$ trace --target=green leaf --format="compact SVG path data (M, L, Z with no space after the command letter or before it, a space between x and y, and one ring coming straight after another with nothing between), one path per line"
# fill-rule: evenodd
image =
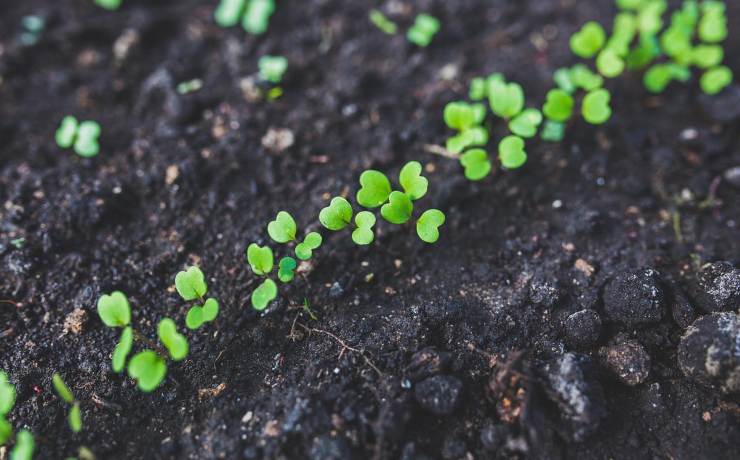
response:
M279 261L278 277L281 282L287 283L293 280L295 275L294 271L297 266L297 261L291 257L284 257Z
M409 220L413 211L413 205L411 199L405 194L399 191L393 191L389 196L389 202L383 205L381 209L381 216L387 221L393 224L404 224Z
M464 169L464 174L467 179L473 181L481 180L489 174L491 169L491 164L488 158L488 155L485 150L478 148L465 152L460 158L460 162Z
M599 53L596 62L596 66L601 74L608 78L613 78L619 75L624 71L625 65L624 61L617 53L610 49L605 49Z
M137 381L137 385L140 390L144 392L150 392L156 389L162 383L167 371L166 361L155 352L151 350L146 350L136 354L130 361L128 367L128 372L129 376Z
M15 445L10 454L10 460L32 460L33 453L35 449L35 444L32 433L25 429L17 433Z
M122 2L122 0L94 0L96 5L108 10L115 10L119 8Z
M367 208L375 208L382 205L387 201L391 191L391 186L389 181L383 173L375 170L365 170L360 177L360 183L361 187L356 197L359 204Z
M520 167L527 161L527 155L524 149L525 144L523 139L517 136L506 136L499 144L499 159L504 167L508 169L515 169Z
M495 79L489 82L488 93L490 106L493 112L497 115L503 118L508 119L512 118L521 112L524 107L524 93L522 87L516 83L507 83L502 80Z
M572 70L567 68L561 68L554 71L553 78L557 86L568 94L572 94L576 90L576 86L573 80L572 75Z
M313 251L321 246L323 240L320 234L316 232L311 232L305 237L304 241L296 246L295 252L297 257L301 260L309 260L312 256Z
M131 318L131 312L128 300L124 294L120 291L116 291L111 294L101 296L98 301L97 308L99 316L106 326L111 327L124 327L130 324Z
M352 206L350 204L344 197L336 197L331 200L329 205L321 210L319 216L319 220L324 227L330 230L335 231L341 230L351 223L353 212Z
M197 329L204 324L203 315L203 308L200 306L194 306L189 309L185 319L186 327L192 330Z
M296 239L297 226L295 221L291 215L284 211L279 211L275 220L270 222L267 227L268 233L273 240L278 243L286 243Z
M380 11L376 9L372 9L369 14L369 18L372 23L379 29L385 33L389 35L394 35L397 31L397 26L394 22L390 20Z
M219 302L213 298L208 298L205 302L202 308L203 312L203 322L209 322L213 321L217 317L220 310Z
M586 91L590 91L598 88L602 86L604 81L600 75L590 70L589 68L582 64L577 64L570 69L570 73L572 81L576 88L580 88Z
M157 333L160 340L165 346L169 352L171 357L175 361L180 361L188 356L189 345L185 336L177 332L176 325L172 319L168 318L164 318L158 323Z
M281 82L284 74L287 70L288 66L288 59L282 56L275 56L265 55L260 58L258 62L259 74L261 79L273 83L277 84Z
M275 9L275 4L274 0L249 0L245 13L242 19L242 26L246 32L256 35L264 34L269 26L269 20Z
M74 150L79 156L86 157L91 157L97 155L99 152L99 147L98 138L101 132L101 127L97 122L91 121L83 121L78 127L76 139L74 145Z
M448 139L446 144L446 148L449 152L457 154L462 152L466 148L470 146L482 146L488 143L489 137L487 129L481 126L474 126L459 133L459 134Z
M646 67L661 53L658 41L655 36L649 36L641 35L638 46L631 50L627 56L626 62L629 69L634 70L640 70Z
M711 95L715 95L722 91L726 87L732 83L734 77L731 68L724 66L719 66L707 70L702 76L700 82L700 86L705 93Z
M265 279L253 292L251 298L252 304L254 309L260 311L264 310L270 302L277 297L277 285L270 279Z
M368 211L360 211L355 218L355 223L357 228L353 231L352 236L353 241L359 245L369 245L374 239L374 234L372 229L376 222L376 218L374 214Z
M471 80L469 92L469 97L471 100L478 101L485 99L487 96L487 88L486 79L480 77L476 77Z
M273 254L271 248L267 247L261 247L255 243L251 243L247 250L247 259L254 273L259 276L263 276L266 275L272 271L274 263Z
M548 92L546 98L546 102L543 107L543 114L550 120L558 122L564 122L570 119L573 113L574 101L573 97L566 92L560 89L553 89Z
M0 416L0 447L8 441L12 435L13 431L12 425L2 416Z
M201 298L207 293L207 286L203 272L196 266L191 266L184 271L180 271L175 278L175 284L177 292L184 300L188 301Z
M76 118L72 116L65 116L55 134L55 139L58 146L65 149L72 146L77 133L78 126L78 122Z
M404 191L409 197L413 201L420 199L427 193L428 185L428 180L421 175L422 169L422 165L416 161L412 161L407 163L401 170L399 176L399 181Z
M440 30L440 22L434 17L430 15L422 13L417 16L414 23L407 33L407 38L410 42L422 47L428 46L434 35Z
M724 12L719 10L705 9L704 13L699 24L698 33L700 40L706 43L718 43L724 41L727 37L728 31L726 18Z
M573 53L582 58L592 58L603 47L606 40L606 34L602 26L598 23L593 21L589 21L577 32L570 37L570 46Z
M651 93L659 93L663 91L672 80L672 75L669 66L665 64L655 64L645 74L643 80L645 86Z
M418 220L416 226L417 234L421 240L427 243L435 243L439 238L439 227L445 223L445 216L443 212L436 209L429 209L424 212Z
M443 117L446 124L449 128L464 131L474 126L481 124L485 118L485 106L482 104L469 104L465 102L458 101L449 103L444 108Z
M557 142L561 141L564 137L565 133L565 124L548 120L547 120L544 125L542 130L541 137L544 140L550 142Z
M112 368L114 372L119 373L124 370L127 357L131 351L133 344L133 329L128 325L123 331L118 342L115 347L112 356Z
M55 390L61 399L71 404L75 401L74 395L58 373L54 373L52 379L52 383Z
M75 402L69 412L68 417L68 423L71 430L75 433L79 433L82 429L82 421L80 407L79 403Z
M588 93L584 98L583 101L582 113L584 118L588 123L595 124L603 124L611 117L612 111L610 106L611 94L605 89L598 89Z
M705 69L719 65L724 60L724 51L722 47L717 45L698 45L692 49L691 62L699 68Z
M14 386L10 384L6 373L0 370L0 417L4 416L10 412L14 405L16 398L16 391Z
M539 110L532 108L528 108L523 111L509 123L509 128L513 133L522 137L529 138L534 137L540 124L542 123L543 118L542 114Z
M241 19L244 12L247 0L221 0L214 13L215 22L221 27L231 27L237 25Z

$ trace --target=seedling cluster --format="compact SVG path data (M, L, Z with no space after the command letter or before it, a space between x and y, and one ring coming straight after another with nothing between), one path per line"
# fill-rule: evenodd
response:
M320 211L318 221L326 229L334 233L352 227L351 238L356 245L369 245L376 239L373 229L377 222L376 214L370 210L380 209L380 216L390 224L403 225L411 221L414 213L414 202L426 195L429 181L421 175L422 167L420 163L413 161L406 164L401 170L398 178L401 190L394 190L387 176L380 171L368 170L360 175L360 188L356 195L357 204L367 209L355 213L353 206L345 197L339 196L332 198L329 204ZM321 234L315 231L309 232L302 240L298 238L298 227L294 218L287 211L280 211L274 220L267 224L267 233L275 243L294 246L294 256L285 256L278 262L277 279L283 283L289 283L294 279L299 260L306 261L311 259L315 250L319 249L323 242ZM251 299L253 308L262 311L278 296L278 285L270 276L274 268L274 254L270 247L251 243L246 250L247 260L254 274L264 279L252 293ZM445 214L438 210L430 209L423 212L416 222L416 233L426 243L435 243L439 237L439 228L445 223Z
M10 456L10 460L31 460L35 448L35 444L33 436L31 432L24 429L14 434L12 425L6 419L7 414L13 409L16 399L16 391L14 386L9 382L7 374L0 370L0 446L3 446L10 441L15 440L15 444L11 451Z
M274 12L275 8L275 0L221 0L217 8L214 13L214 19L219 26L226 28L234 26L240 23L245 31L251 34L258 35L265 33L268 28L270 18Z
M187 338L178 332L175 321L170 318L161 319L157 327L157 335L163 347L156 344L137 332L131 325L131 309L127 296L118 290L108 295L103 295L98 301L97 310L102 321L107 327L123 329L118 343L115 347L112 356L112 367L114 372L119 373L127 368L128 375L137 381L138 388L145 392L151 392L160 385L167 373L167 360L177 362L187 358L189 351L189 344ZM207 288L204 275L198 267L189 267L188 269L177 274L175 280L176 290L183 300L196 303L188 311L185 322L189 329L197 329L206 323L214 320L219 312L219 302L212 298L205 299ZM132 350L135 340L142 342L146 348L133 356L126 365L128 357Z
M82 429L82 419L81 415L80 404L74 396L72 392L62 378L58 373L54 373L52 377L52 384L57 394L63 401L71 406L68 416L68 424L71 430L75 433L79 433Z
M80 157L93 157L99 153L99 145L98 141L101 131L100 125L94 121L87 121L79 122L74 116L65 116L55 134L55 139L58 146L63 149L72 148Z
M422 13L417 15L413 23L407 31L406 36L408 41L420 47L424 47L428 46L439 31L441 26L438 19L426 13ZM379 9L374 9L369 12L369 20L379 29L383 32L389 35L394 35L398 32L398 28L397 24L388 18Z

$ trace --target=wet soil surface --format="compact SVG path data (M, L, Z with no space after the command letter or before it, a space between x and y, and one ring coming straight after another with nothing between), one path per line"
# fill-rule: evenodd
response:
M562 144L532 143L527 166L516 172L497 171L481 184L466 182L457 162L427 152L426 144L442 144L449 134L440 117L445 103L465 96L469 78L498 71L523 84L531 104L541 104L555 68L573 63L566 40L587 19L608 22L614 11L611 1L385 1L404 31L418 12L427 11L442 19L442 30L426 50L380 32L365 19L375 1L281 0L265 37L248 37L240 28L220 29L211 20L215 2L125 0L121 10L109 13L84 0L3 2L0 12L0 364L19 390L11 422L36 433L40 458L63 458L85 444L101 458L401 458L732 458L740 438L738 415L740 256L740 86L712 99L701 96L694 83L647 96L637 74L612 81L615 115L604 128L575 123ZM392 174L412 158L429 165L430 191L422 205L443 208L448 217L438 245L424 245L410 229L380 225L376 243L359 250L346 234L328 235L305 278L286 288L264 315L251 310L249 296L256 283L244 259L247 244L266 240L265 224L281 209L291 212L303 228L317 229L316 216L331 195L354 192L360 172L369 166ZM151 395L138 392L131 380L111 372L109 356L118 336L98 320L94 305L101 294L120 289L130 297L136 328L153 338L158 319L171 315L182 327L186 308L174 291L174 274L191 263L200 265L223 309L218 320L190 336L191 357L171 367L165 384ZM69 114L102 123L101 155L86 160L56 147L52 136L62 117ZM282 97L271 103L244 98L263 54L285 54L290 63ZM66 410L50 389L53 371L61 372L82 403L85 429L74 436L65 424ZM740 7L729 1L730 37L726 45L728 66L740 71ZM19 42L22 16L43 16L47 26L35 46ZM263 136L275 129L291 130L294 143L280 152ZM177 83L200 78L204 88L181 96ZM299 309L309 299L316 322Z

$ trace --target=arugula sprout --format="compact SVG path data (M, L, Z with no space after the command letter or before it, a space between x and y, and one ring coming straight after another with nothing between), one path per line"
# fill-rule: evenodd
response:
M287 243L296 239L297 227L296 222L290 214L284 211L280 211L277 215L276 219L270 222L267 228L269 236L277 243Z
M399 173L399 181L404 191L413 202L421 198L427 193L428 187L428 179L427 179L421 175L422 169L422 165L416 161L413 161L406 163Z
M114 10L118 9L121 5L122 4L122 0L94 0L95 4L105 9L110 10Z
M277 286L273 280L266 278L253 292L251 298L252 304L254 309L260 311L264 310L270 302L277 297Z
M519 114L524 109L524 93L522 87L516 83L508 83L501 79L491 79L488 84L488 94L490 106L494 114L500 117L508 120Z
M593 124L603 124L611 117L612 111L610 106L611 94L605 89L598 89L588 93L583 99L582 110L582 115L587 122Z
M191 307L186 316L186 326L190 329L197 329L204 323L213 321L218 315L220 307L218 301L212 298L208 298L201 307L198 305Z
M6 373L0 370L0 446L4 444L13 437L13 429L10 423L7 421L6 416L14 406L16 398L16 390L14 386L10 384ZM10 454L10 460L31 460L35 446L33 436L28 430L22 430L15 435L15 445Z
M33 436L30 431L24 429L17 433L14 447L10 454L10 460L31 460L35 449L35 442Z
M527 108L509 122L509 130L513 133L524 138L530 138L535 136L539 127L543 120L542 114L539 110L532 108Z
M458 130L459 134L448 139L446 149L453 153L461 153L467 146L484 145L488 142L488 132L485 128L481 126L485 118L485 106L482 104L470 104L461 101L449 103L445 107L443 117L448 127Z
M241 21L242 26L246 32L256 35L260 35L266 31L269 25L269 20L275 9L275 4L274 0L221 0L214 13L214 18L217 24L222 27L231 27L237 24Z
M521 167L527 161L527 155L524 149L525 143L521 137L515 136L506 136L499 144L499 159L504 167L509 170Z
M58 373L54 373L52 377L52 383L56 392L61 399L72 406L68 415L68 423L71 430L75 433L79 433L82 429L82 420L81 416L80 405L69 388Z
M98 301L97 308L99 316L106 326L113 328L118 327L124 327L129 325L131 320L131 312L128 300L123 292L115 291L109 295L103 295Z
M189 301L198 300L202 305L193 305L189 310L186 316L186 325L189 329L193 330L198 328L205 323L212 321L217 317L219 310L219 304L217 300L212 298L204 299L208 289L203 272L197 266L191 266L184 271L180 271L175 278L175 286L178 293L184 301Z
M727 21L725 13L726 7L724 3L720 1L704 1L701 6L702 14L698 29L698 35L703 42L710 43L718 43L726 39L728 33L727 28Z
M374 170L366 170L361 175L359 180L361 187L358 191L356 197L358 203L362 206L370 209L379 207L387 201L391 192L391 187L390 182L386 176L382 172Z
M65 149L72 147L79 156L87 158L95 156L99 153L99 145L98 140L101 130L100 125L94 121L88 121L78 122L76 118L72 116L65 116L56 132L55 137L56 142L59 147Z
M546 141L551 142L560 142L564 138L565 132L565 126L563 123L547 120L544 124L541 133L541 138Z
M618 53L611 49L607 48L600 52L596 61L596 66L601 74L609 78L613 78L620 75L624 71L626 64L623 58Z
M125 367L127 357L131 351L133 344L133 330L131 326L126 326L123 331L118 342L115 347L112 356L112 367L114 372L119 373L123 371Z
M602 26L598 23L593 21L589 21L577 32L572 35L570 39L570 46L573 53L582 58L590 58L596 55L602 48L606 41L606 34Z
M439 227L445 223L445 217L444 213L436 209L429 209L424 212L418 220L416 226L417 233L420 239L425 242L431 244L436 242L439 238Z
M276 84L280 83L288 67L288 60L283 56L276 56L266 55L259 58L258 65L260 78L265 81Z
M296 256L301 260L307 260L311 259L313 251L321 246L323 240L321 235L316 232L311 232L304 237L304 241L296 245L295 252Z
M545 116L549 120L557 122L564 122L569 120L572 116L575 103L573 97L562 89L554 89L547 92L546 101L543 107L543 112Z
M166 346L171 358L175 361L180 361L187 357L189 349L189 345L187 339L183 335L178 333L175 323L171 318L164 318L159 322L157 329L157 334L160 340Z
M274 264L273 253L270 247L261 247L255 243L251 243L247 250L247 259L254 273L259 276L263 276L268 274L272 271Z
M702 76L700 81L700 85L702 89L706 94L715 95L722 91L726 87L732 83L734 77L731 68L724 66L717 66L706 71Z
M321 210L319 216L319 220L324 227L332 231L338 231L343 229L351 223L353 212L352 206L350 204L344 197L336 197L331 200L329 205ZM374 203L375 199L372 201L367 203ZM363 197L368 198L366 193Z
M440 30L440 23L438 19L428 14L422 13L417 16L414 23L407 33L407 39L418 46L425 47L430 44L434 36Z
M392 35L397 33L397 25L392 21L385 16L380 10L376 9L372 9L369 13L369 20L379 29L386 34Z
M376 222L376 218L374 214L368 211L360 211L355 217L355 221L356 229L353 231L352 236L353 241L358 245L369 245L374 239L374 234L372 229Z
M130 361L128 367L128 375L137 381L137 385L140 390L144 392L152 392L160 385L167 373L167 366L165 360L158 354L151 350L145 350L136 354Z
M388 197L388 202L381 207L381 214L384 219L390 223L399 225L407 222L411 217L413 210L413 206L412 201L407 194L399 191L392 191Z
M284 257L279 261L278 268L278 277L281 282L287 283L293 280L295 275L294 271L297 267L297 262L294 258L290 257Z
M488 158L488 155L485 150L478 148L467 150L460 158L460 162L464 169L464 174L467 179L473 181L479 181L486 177L491 172L491 164Z
M221 27L232 27L239 23L244 12L247 0L221 0L214 13L214 18L217 24Z

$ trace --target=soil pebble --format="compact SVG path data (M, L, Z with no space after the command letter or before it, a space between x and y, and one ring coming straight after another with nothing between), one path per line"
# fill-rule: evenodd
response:
M740 269L735 268L730 262L720 261L711 264L703 268L694 281L690 286L690 292L691 296L699 308L706 312L729 311L737 309L740 305Z
M688 298L678 286L672 286L673 298L672 314L674 321L683 329L687 329L695 319L697 315Z
M724 171L723 176L726 181L734 187L740 189L740 166L734 166Z
M732 312L710 314L697 319L689 328L682 338L678 348L678 360L680 368L686 376L701 384L711 388L718 389L724 394L740 393L740 332L740 321L737 314Z
M624 383L630 386L634 386L642 383L646 381L650 373L651 363L650 356L642 345L636 340L624 338L617 338L615 342L606 347L601 348L599 354L606 367Z
M425 379L418 384L415 390L415 396L416 400L421 407L430 412L439 415L449 415L454 411L458 404L462 388L462 382L454 376L440 375Z
M405 370L405 376L412 381L417 382L429 377L442 373L449 368L452 357L450 353L439 351L432 347L428 347L419 351L414 354Z
M609 320L630 326L654 323L662 319L665 309L665 295L657 271L651 268L643 268L641 269L621 272L615 275L606 285L603 296L604 310Z
M584 309L576 312L568 316L565 321L565 334L568 345L576 349L584 350L589 349L596 345L602 332L602 322L600 316L596 311Z
M548 364L545 369L548 383L547 391L550 397L559 406L561 419L569 426L571 438L578 442L582 441L597 430L607 414L603 389L600 383L596 380L592 362L588 356L574 353L566 353L558 358L555 362Z

